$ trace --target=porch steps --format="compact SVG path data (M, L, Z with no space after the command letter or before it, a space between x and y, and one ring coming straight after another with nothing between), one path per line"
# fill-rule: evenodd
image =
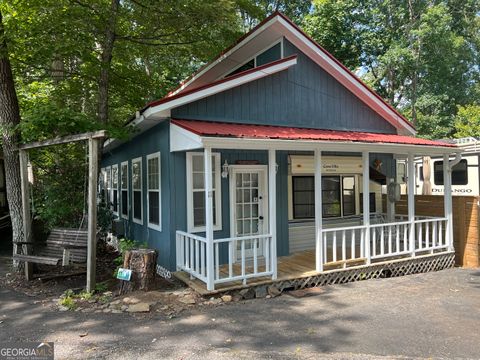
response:
M454 266L454 252L432 254L417 256L413 258L396 259L364 265L352 266L346 268L327 270L321 273L311 270L314 266L314 253L310 251L292 255L278 258L278 276L276 280L266 277L250 279L245 286L241 281L215 285L216 289L212 291L206 290L206 284L197 279L191 279L188 273L181 271L173 273L175 277L204 297L247 288L255 288L267 285L274 285L281 291L293 289L295 290L312 287L351 282L370 279L401 276L413 274L443 270Z

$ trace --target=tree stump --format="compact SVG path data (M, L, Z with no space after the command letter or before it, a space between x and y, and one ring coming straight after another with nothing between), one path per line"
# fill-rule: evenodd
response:
M153 288L156 273L157 251L150 249L133 249L125 252L124 259L123 268L132 270L132 273L130 281L122 281L120 291L122 294L136 290L142 290L147 291Z

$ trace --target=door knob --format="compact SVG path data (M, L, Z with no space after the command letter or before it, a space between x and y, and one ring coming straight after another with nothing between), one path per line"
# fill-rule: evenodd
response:
M259 220L263 220L265 218L263 216L259 216Z

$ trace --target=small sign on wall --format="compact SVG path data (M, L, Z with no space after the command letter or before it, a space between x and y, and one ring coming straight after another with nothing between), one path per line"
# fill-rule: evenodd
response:
M126 281L130 281L132 272L133 271L129 269L119 268L117 272L117 279L123 280Z

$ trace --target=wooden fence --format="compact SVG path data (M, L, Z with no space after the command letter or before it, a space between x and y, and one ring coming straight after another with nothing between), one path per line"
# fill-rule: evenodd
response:
M479 223L479 205L480 197L472 196L453 196L453 226L455 254L456 264L464 267L480 267L480 239L479 232L480 228ZM419 216L444 216L444 200L443 196L422 195L415 195L415 214ZM396 214L408 214L407 200L407 196L402 196L400 201L396 203ZM383 201L384 205L387 202Z

